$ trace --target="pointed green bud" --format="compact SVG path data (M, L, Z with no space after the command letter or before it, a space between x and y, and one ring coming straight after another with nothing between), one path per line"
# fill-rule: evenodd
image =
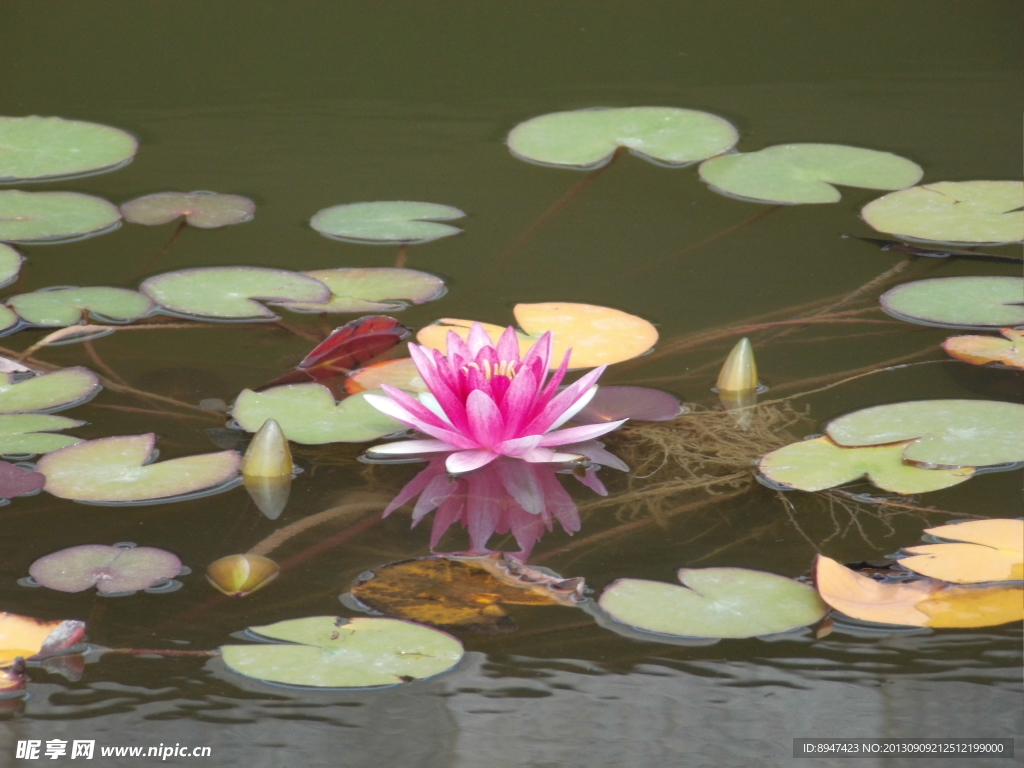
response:
M267 419L262 426L255 434L242 460L241 471L243 476L254 477L277 477L292 476L293 464L288 442L279 424L273 419Z
M720 393L731 393L756 392L759 384L757 370L752 347L748 339L744 337L732 350L722 368L717 381L717 388Z

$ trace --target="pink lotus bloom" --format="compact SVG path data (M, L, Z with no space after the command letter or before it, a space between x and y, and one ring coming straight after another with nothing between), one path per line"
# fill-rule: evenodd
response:
M557 452L554 447L590 440L620 427L626 420L558 429L588 403L597 390L596 382L607 366L600 366L563 390L558 390L568 368L569 351L554 375L547 379L552 353L552 333L545 333L521 360L515 330L509 326L495 346L480 323L473 325L466 342L453 332L448 333L447 354L410 343L410 354L429 391L416 397L389 385L382 385L388 396L366 395L366 400L381 412L434 438L394 442L369 449L373 456L386 456L452 451L446 460L447 471L457 475L486 465L503 455L533 463L570 461L578 455Z

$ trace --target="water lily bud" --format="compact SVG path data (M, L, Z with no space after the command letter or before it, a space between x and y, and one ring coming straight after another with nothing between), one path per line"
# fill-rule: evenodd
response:
M255 434L243 458L241 469L243 476L258 477L279 477L292 474L293 464L288 442L279 424L273 419L267 419L262 426Z
M219 591L226 595L234 597L243 597L261 588L278 576L280 569L276 563L268 558L257 555L245 554L237 554L220 558L208 566L206 573L207 580Z
M258 509L270 520L278 519L286 507L290 492L293 477L289 474L284 476L271 477L247 475L243 475L244 486Z
M717 381L717 388L720 393L732 393L755 392L759 384L757 370L752 347L748 338L744 337L731 351L722 368Z

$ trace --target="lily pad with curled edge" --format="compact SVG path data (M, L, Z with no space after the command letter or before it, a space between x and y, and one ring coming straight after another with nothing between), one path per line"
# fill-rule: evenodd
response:
M5 287L15 281L18 277L24 258L14 249L6 244L0 243L0 287Z
M95 586L100 593L118 593L139 591L179 575L183 563L172 553L158 548L131 546L113 546L92 544L71 547L45 556L33 562L29 569L30 576L41 586L64 592L81 592Z
M866 477L872 483L883 490L904 494L914 494L942 489L964 482L972 477L975 470L969 466L951 470L927 469L904 463L903 455L907 442L856 448L840 447L826 436L787 445L767 454L760 460L759 471L773 483L786 488L812 492L834 487Z
M42 474L8 462L0 462L0 497L8 499L36 492L42 489L45 483L45 478Z
M376 363L354 371L345 379L345 390L350 394L355 394L369 390L379 389L382 384L387 384L409 392L421 393L429 391L411 358L401 358Z
M367 402L362 394L353 395L337 403L328 388L315 382L276 387L259 393L246 389L238 396L232 410L232 416L239 425L248 432L256 432L268 418L276 420L288 439L301 444L314 445L336 442L367 442L398 431L405 430L405 426L378 411Z
M971 521L925 529L925 533L941 539L951 540L955 543L935 543L904 548L913 556L900 558L899 565L922 575L955 583L974 583L1024 580L1024 521L1017 519L987 519Z
M183 217L188 225L199 228L210 229L247 222L253 218L256 206L252 200L242 196L202 191L188 193L176 192L162 192L143 196L122 204L120 210L124 220L132 223L150 226L162 225Z
M83 321L87 312L96 320L120 323L130 322L149 313L156 306L149 298L135 291L113 287L87 287L83 288L64 288L17 295L7 300L9 306L13 308L21 319L28 323L39 326L56 327L73 325Z
M947 338L942 345L946 352L955 358L976 365L996 364L1012 368L1024 369L1024 332L1004 327L1000 333L1006 338L1002 339L989 336L958 336Z
M397 268L344 268L307 271L303 274L320 281L329 287L333 295L326 304L288 303L282 305L294 311L323 312L329 313L399 311L411 304L418 305L438 298L446 292L443 280L430 274L414 270Z
M116 206L98 197L74 192L26 192L18 190L0 190L0 241L31 243L50 243L67 242L111 231L120 225L121 216Z
M908 238L932 242L958 244L1004 244L1024 241L1024 181L964 181L932 183L888 194L866 205L861 212L862 217L875 230Z
M625 386L600 386L594 396L586 406L572 417L572 422L579 424L597 424L627 418L640 421L670 421L688 410L676 397L666 392L645 387Z
M138 141L125 131L105 125L56 117L29 116L25 117L0 117L0 182L64 178L114 170L130 162L138 150Z
M18 657L29 659L35 657L40 658L58 654L79 642L85 633L86 623L78 620L62 620L47 621L0 611L0 667L7 667Z
M738 568L683 569L678 570L678 577L683 586L638 579L618 579L605 589L599 600L600 607L616 621L643 631L672 636L715 638L743 638L785 632L814 623L825 615L827 607L810 586L776 574Z
M98 377L91 371L83 367L73 367L55 371L19 381L15 381L15 374L0 372L0 413L10 414L60 410L71 407L87 400L101 389Z
M551 113L533 118L517 125L508 135L507 144L513 154L521 159L539 164L582 169L599 167L609 161L620 146L640 157L659 164L680 167L718 155L731 149L739 139L734 126L722 118L705 112L671 107L629 107L589 109Z
M44 454L82 442L81 438L50 433L57 431L82 426L85 422L51 414L1 414L0 419L0 455L7 456L11 455Z
M699 167L700 177L715 191L725 195L755 202L785 204L836 203L842 198L835 185L887 190L903 189L917 183L923 175L923 169L912 161L891 153L845 145L808 143L776 145L754 152L729 154L707 160Z
M1001 401L942 399L901 402L867 408L833 420L826 428L827 435L840 446L870 446L909 440L903 451L903 459L914 464L944 468L990 466L1024 461L1024 405Z
M1007 276L962 276L922 280L903 284L889 290L880 297L881 306L888 314L905 321L941 327L985 330L1009 326L1024 325L1024 278Z
M404 201L378 201L336 205L317 212L310 221L310 226L324 236L342 241L369 244L389 244L396 243L411 244L424 243L444 237L459 234L462 230L456 227L438 222L463 218L466 214L458 208L435 203Z
M272 683L323 688L370 688L390 686L435 676L452 669L461 659L465 651L458 640L442 631L404 620L381 618L345 618L329 616L316 616L249 628L257 639L283 642L221 646L223 660L229 669L238 674Z
M144 281L139 290L167 311L184 316L231 320L276 319L277 315L256 301L326 303L331 297L331 291L326 285L301 273L258 267L211 267L180 270L157 275Z
M58 497L97 503L115 503L137 502L186 496L225 484L237 475L241 464L241 456L234 451L188 456L150 464L156 439L155 434L109 437L84 442L47 454L38 461L36 469L47 477L44 490Z

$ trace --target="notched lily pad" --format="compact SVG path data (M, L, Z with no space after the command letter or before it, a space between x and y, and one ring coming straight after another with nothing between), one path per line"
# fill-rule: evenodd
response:
M162 225L183 217L188 225L199 228L210 229L247 222L253 218L256 206L252 200L242 196L202 191L190 192L161 192L140 197L122 204L120 210L125 221L148 226Z
M447 291L441 279L427 273L414 270L397 268L344 268L307 271L303 273L329 286L333 297L325 304L283 303L289 310L298 311L336 313L347 312L368 312L399 311L411 304L418 305L441 297Z
M28 470L8 462L0 461L0 497L8 499L40 491L45 483L45 477L40 473Z
M573 416L572 421L577 424L594 424L615 421L625 418L641 421L670 421L688 410L675 396L662 391L644 387L626 386L600 386L591 401L581 410Z
M79 443L82 439L66 435L50 434L52 432L82 426L84 422L56 415L26 413L28 414L0 414L0 455L19 455L47 453Z
M112 231L120 225L121 216L116 206L98 197L74 192L25 192L18 190L2 190L0 194L0 241L31 243L50 243L67 242Z
M70 547L37 559L30 567L29 574L41 586L64 592L80 592L95 586L100 593L119 593L143 590L178 575L183 567L180 559L171 552L151 547L132 547L93 544Z
M370 365L352 372L345 381L345 389L350 394L355 394L369 390L379 389L383 383L411 392L425 392L429 391L411 358L399 358Z
M96 394L101 388L98 377L91 371L83 367L71 367L17 381L14 373L0 372L0 413L10 414L62 410L84 402Z
M1004 327L1000 333L1006 338L1000 339L989 336L957 336L946 339L942 345L945 351L953 357L965 362L976 365L994 364L1017 369L1024 369L1024 332Z
M922 280L903 284L891 289L880 297L882 308L893 317L910 322L940 327L983 330L1024 324L1024 277L964 276Z
M123 130L95 123L52 117L29 116L25 117L0 117L0 182L65 178L115 170L131 161L138 149L138 142L134 137Z
M0 242L0 288L5 287L16 281L19 275L24 259L14 248Z
M913 556L900 558L899 565L922 575L956 583L974 583L1024 580L1024 521L1015 519L988 519L971 521L925 529L925 533L938 538L950 540L957 543L937 543L904 548Z
M404 201L378 201L337 205L321 210L312 217L310 226L324 236L342 241L369 244L383 244L394 243L417 244L460 233L460 228L436 222L463 218L466 214L458 208L435 203Z
M87 312L95 319L102 321L126 323L144 316L154 309L154 304L149 298L135 291L112 287L87 287L37 291L32 293L17 295L8 299L8 303L24 321L33 325L52 327L70 326L82 322Z

